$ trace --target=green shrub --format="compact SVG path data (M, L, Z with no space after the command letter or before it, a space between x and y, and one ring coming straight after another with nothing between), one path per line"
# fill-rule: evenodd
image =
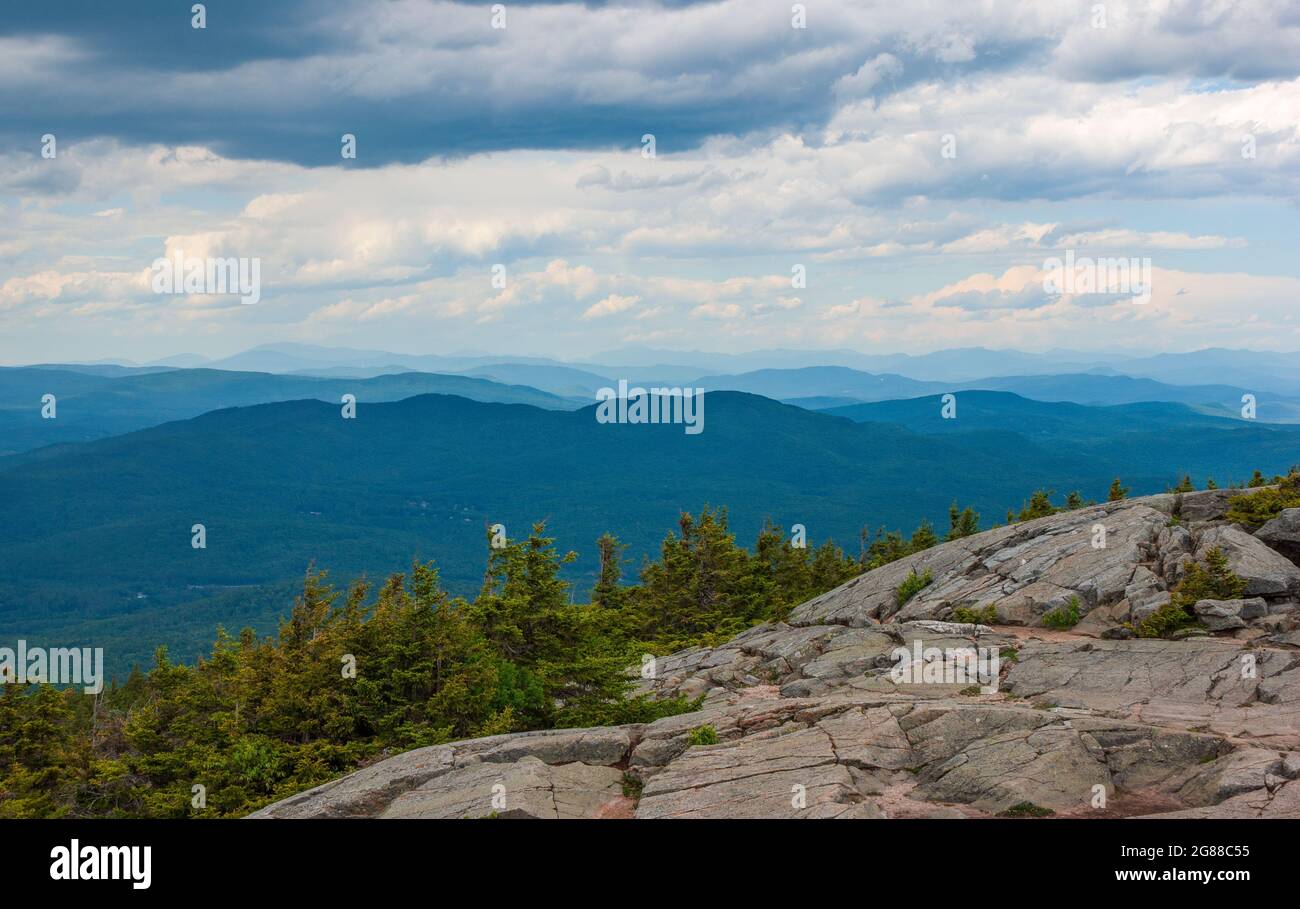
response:
M1187 562L1185 576L1173 591L1171 602L1189 611L1196 602L1203 599L1227 600L1241 598L1247 583L1230 569L1227 557L1218 546L1206 551L1205 567L1193 562Z
M1235 496L1230 499L1226 516L1229 520L1247 527L1253 530L1279 515L1286 508L1300 507L1300 472L1293 470L1289 475L1281 480L1277 489L1261 489L1257 492Z
M921 590L933 581L932 573L928 568L919 576L914 568L896 590L896 597L897 603L900 608Z
M999 813L998 817L1017 818L1038 818L1051 816L1055 814L1054 810L1040 806L1028 801L1023 801Z
M586 710L574 713L572 718L565 718L566 725L571 727L605 725L646 724L665 717L695 712L701 708L705 695L692 699L682 694L671 698L656 699L643 694L617 702L595 705Z
M1074 627L1081 620L1080 605L1078 597L1072 597L1067 605L1058 607L1045 613L1042 618L1042 623L1044 627L1052 629L1062 630Z
M994 625L997 620L996 607L991 604L981 608L959 607L955 608L952 613L952 620L964 624L971 624Z
M1139 638L1166 638L1181 629L1197 624L1197 620L1183 608L1170 602L1162 606L1153 613L1131 627Z
M644 782L627 772L624 772L622 780L622 790L625 797L635 800L640 800L644 786Z
M1185 563L1186 572L1181 582L1172 590L1170 602L1161 607L1154 613L1131 627L1140 638L1164 638L1182 629L1199 625L1192 608L1201 599L1227 600L1241 598L1247 583L1230 569L1227 557L1218 546L1207 551L1204 567L1194 562Z
M691 729L689 741L691 746L701 745L702 746L718 744L719 740L715 727L711 725L707 724Z

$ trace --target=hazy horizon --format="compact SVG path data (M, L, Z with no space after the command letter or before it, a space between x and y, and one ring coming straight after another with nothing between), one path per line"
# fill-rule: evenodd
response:
M185 349L141 360L109 355L71 359L6 361L0 365L16 367L56 364L80 365L115 364L129 366L165 365L165 361L198 358L197 368L261 349L303 348L325 351L348 351L411 357L498 359L503 363L515 360L550 360L562 363L601 365L624 365L610 358L634 353L692 357L756 358L766 355L846 355L919 359L936 355L970 352L1016 353L1040 357L1055 355L1094 357L1096 363L1117 362L1163 355L1177 356L1217 351L1300 356L1296 350L1207 345L1184 349L1152 352L1141 348L1104 350L1055 347L1037 350L1013 346L997 347L979 345L916 350L881 349L877 350L843 347L805 348L800 347L717 350L632 345L571 356L561 356L543 352L497 352L490 349L464 348L449 350L360 348L345 344L318 345L295 342L267 342L249 347L241 347L208 355ZM774 362L770 368L784 368L785 364Z

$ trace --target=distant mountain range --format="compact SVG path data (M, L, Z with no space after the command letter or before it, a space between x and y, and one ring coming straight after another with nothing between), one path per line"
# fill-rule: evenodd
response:
M470 367L464 374L410 372L399 366L372 376L350 375L352 369L365 373L367 367L322 367L320 375L283 374L153 366L133 367L103 364L0 368L0 456L52 444L93 440L223 408L306 398L335 402L349 392L362 402L391 401L426 393L452 394L484 402L530 404L549 409L574 409L589 404L600 387L617 387L617 374L603 375L570 367L527 363L497 363ZM1006 391L1029 399L1101 406L1156 401L1181 403L1206 413L1238 419L1244 388L1222 385L1171 385L1148 379L1093 374L993 377L967 383L925 382L894 374L872 374L844 367L822 366L791 369L765 369L734 375L631 379L646 387L673 385L748 392L810 409L836 409L860 403L914 398L976 389ZM1300 401L1271 393L1257 394L1257 419L1263 422L1300 422ZM43 419L40 404L44 394L56 395L57 419Z
M1075 374L990 377L963 382L920 381L894 374L872 374L844 367L825 366L794 369L765 369L743 374L700 377L696 384L704 388L745 391L817 409L843 406L851 401L872 402L972 390L1002 390L1035 400L1069 402L1098 406L1147 402L1173 402L1186 404L1218 415L1240 417L1244 388L1225 385L1175 385L1118 375ZM1258 420L1266 422L1300 422L1300 399L1267 392L1255 393Z
M374 350L317 346L293 343L278 343L262 345L228 357L212 360L192 355L183 356L185 362L174 365L199 366L228 370L291 373L343 367L360 368L399 368L405 370L433 372L455 372L497 362L553 364L557 362L544 358L479 355L413 355Z
M456 373L509 364L552 366L640 381L652 377L678 382L705 375L732 375L766 369L796 369L815 366L841 366L865 372L891 374L920 381L969 383L986 377L1072 374L1123 375L1177 385L1221 384L1239 387L1256 394L1263 392L1300 398L1300 353L1208 348L1192 352L1143 355L1121 352L1090 352L1062 349L1038 353L1007 349L961 348L922 354L868 354L847 350L764 350L741 354L632 347L598 353L567 362L551 358L469 352L443 355L410 355L384 351L274 342L214 361L197 354L181 354L143 365L309 374L346 369L354 375L375 375L375 370ZM119 361L122 366L142 365Z
M972 390L954 394L954 417L944 418L943 397L938 395L825 408L821 413L848 418L857 422L888 423L903 426L915 432L951 434L992 431L1014 433L1029 439L1057 443L1078 443L1100 441L1108 447L1121 442L1126 434L1148 435L1153 432L1191 433L1188 443L1195 444L1195 434L1207 430L1229 432L1247 425L1243 421L1210 414L1179 403L1149 402L1096 407L1072 403L1030 400L1007 392Z
M590 361L645 368L666 364L695 367L701 374L733 374L770 368L795 369L810 366L841 366L867 372L895 374L916 380L965 383L992 376L1086 373L1153 379L1170 384L1219 383L1240 386L1254 393L1266 392L1300 397L1300 353L1209 348L1193 352L1149 355L1058 350L1036 353L1005 349L966 348L943 350L921 355L896 354L874 355L845 350L770 350L741 354L666 351L644 348L627 348L598 354Z
M579 404L531 387L503 384L471 376L407 372L362 379L339 379L206 369L141 369L122 372L123 367L0 368L0 455L52 444L86 441L195 416L221 408L308 398L337 403L343 394L354 394L359 402L391 401L427 393L453 394L477 401L530 404L545 408L572 409ZM41 400L46 393L56 396L55 419L42 418Z
M41 449L0 459L0 639L103 642L119 671L165 640L178 658L191 659L207 644L216 623L269 630L288 607L292 586L313 561L344 581L363 571L376 578L417 558L436 558L450 589L469 594L481 583L487 525L501 521L514 536L544 518L562 548L580 551L570 575L587 586L595 569L595 538L608 529L628 543L634 564L674 528L679 511L726 504L739 537L749 543L766 516L783 525L804 523L813 542L832 537L854 551L862 525L912 528L923 515L941 524L953 499L976 507L990 526L1040 486L1100 498L1116 474L1137 493L1162 490L1184 473L1229 483L1257 468L1281 473L1297 458L1300 429L1219 418L1173 403L1104 408L1034 402L1006 393L958 392L957 419L939 422L937 397L851 406L843 416L806 410L749 394L717 390L706 395L705 432L691 437L678 426L598 424L592 406L575 411L430 394L360 405L355 420L343 420L337 402L298 400L223 409L106 439ZM156 374L183 383L215 376L240 388L238 374L188 370ZM123 377L147 400L157 376ZM191 548L192 525L206 525L207 549ZM89 386L83 401L106 392Z

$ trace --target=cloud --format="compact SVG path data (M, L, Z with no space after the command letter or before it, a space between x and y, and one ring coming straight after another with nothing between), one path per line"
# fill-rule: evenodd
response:
M867 341L888 338L894 345L932 348L983 345L1002 348L1012 338L1017 348L1045 349L1086 338L1094 349L1184 350L1207 346L1207 338L1217 346L1239 346L1289 350L1300 348L1300 320L1294 313L1294 301L1300 293L1300 278L1232 273L1196 273L1153 267L1151 302L1138 305L1130 294L1049 295L1043 288L1045 272L1037 266L1016 266L999 274L977 273L899 302L865 298L826 309L818 336ZM1270 324L1272 335L1266 342L1257 328Z
M696 318L725 320L736 319L743 315L743 310L738 304L710 302L698 305L690 311L691 317Z
M902 63L890 53L881 53L872 59L863 63L852 75L843 76L834 82L833 90L838 99L855 99L870 95L874 89L884 81L901 75L903 71Z
M657 132L663 151L691 149L712 135L816 127L833 112L837 91L866 92L886 73L922 80L937 74L1001 69L1019 60L1050 61L1061 46L1069 52L1062 68L1073 66L1080 17L1069 9L1047 10L1029 0L997 0L965 8L940 0L916 0L906 5L827 0L810 11L807 29L791 29L789 6L763 6L740 0L704 3L508 4L506 28L496 29L482 4L411 0L360 7L337 0L299 0L271 5L234 0L210 11L208 29L191 29L188 15L136 16L91 5L73 17L16 9L0 27L0 40L20 50L0 85L9 145L21 146L50 123L77 123L79 134L114 138L132 144L201 145L233 157L338 165L341 133L358 136L358 167L509 148L635 147L644 131ZM1210 46L1208 20L1197 30L1200 40L1170 39L1164 66L1181 66ZM1254 18L1275 27L1276 62L1296 58L1283 7ZM1188 28L1170 17L1144 24L1144 35L1166 36ZM1219 55L1219 69L1242 67Z
M802 308L804 302L797 296L778 296L775 300L768 302L758 302L752 306L751 311L757 315L763 315L785 311L792 311Z
M1225 3L1212 0L1179 0L1167 3L1144 3L1129 0L1104 4L1103 28L1093 27L1092 15L1080 16L1079 24L1064 33L1054 52L1056 69L1073 78L1106 81L1140 77L1151 72L1233 80L1284 79L1295 76L1300 39L1300 19L1293 4L1283 0L1259 0L1249 3Z
M843 157L861 160L861 166L846 174L842 191L857 199L901 198L910 195L1008 200L1081 198L1090 196L1201 197L1259 191L1266 181L1295 187L1300 164L1300 79L1204 92L1184 81L1122 87L1099 84L1065 84L1047 73L996 73L946 86L929 83L913 86L876 103L847 104L831 119L826 135ZM1243 158L1243 136L1252 136L1257 147L1255 158ZM944 136L954 137L955 157L943 157Z
M628 310L637 304L642 299L638 296L624 296L616 294L610 294L587 309L583 314L583 318L588 319L604 317Z
M1149 232L1120 228L1108 228L1053 236L1051 245L1058 249L1098 247L1115 250L1139 250L1154 249L1177 250L1211 250L1246 247L1248 243L1244 238L1213 235L1189 235L1185 233L1172 231L1157 231Z
M1298 266L1279 238L1295 235L1300 184L1300 16L1283 0L1105 4L1106 28L1093 28L1089 7L1004 0L965 5L928 0L903 5L832 0L809 6L808 29L791 29L787 7L724 2L508 3L508 28L495 31L482 4L401 0L361 10L339 0L274 4L235 0L210 9L208 30L191 30L187 16L140 16L90 3L76 18L21 4L0 26L0 100L13 115L0 124L0 304L7 317L0 353L27 356L35 344L60 357L99 345L190 347L177 327L227 348L302 337L386 347L433 342L498 349L504 340L552 354L638 337L719 346L842 343L832 332L848 324L854 344L934 347L955 326L997 342L1119 343L1139 323L1150 345L1241 343L1274 346L1295 335L1290 309L1270 303ZM1178 309L1159 296L1140 314L1113 300L1045 297L1032 284L1044 258L1067 248L1089 255L1151 255L1159 273L1184 275ZM153 258L182 247L188 254L259 257L265 294L260 305L232 310L220 300L158 300L138 283ZM1215 275L1241 275L1264 296L1248 302ZM1231 302L1254 313L1233 328L1211 314ZM358 136L358 159L339 157L341 133ZM57 133L58 157L40 158L39 137ZM657 157L641 157L643 134L656 135ZM791 287L793 265L806 266L808 286ZM506 268L506 287L491 284L494 265Z

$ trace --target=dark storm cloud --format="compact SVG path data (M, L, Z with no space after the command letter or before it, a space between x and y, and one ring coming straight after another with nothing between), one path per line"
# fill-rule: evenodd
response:
M18 77L0 81L0 102L8 112L0 128L0 151L31 150L40 134L53 133L66 143L104 136L126 143L202 144L228 156L321 164L339 163L339 140L344 132L358 136L358 167L511 148L637 147L643 133L655 133L662 153L689 149L711 135L813 129L824 123L836 102L836 84L888 49L901 63L875 91L885 93L937 75L1010 67L1047 46L1039 38L963 37L954 54L954 32L932 36L899 34L897 24L875 33L842 25L853 15L828 4L812 8L814 29L790 29L788 4L761 10L756 6L699 3L554 5L507 3L508 29L490 28L490 4L287 2L217 0L207 3L207 28L191 29L190 3L105 3L92 0L55 0L7 7L0 25L0 41L23 54Z
M35 39L45 35L61 35L76 42L90 54L86 68L73 74L51 73L56 80L65 75L92 76L95 72L134 68L162 72L222 70L253 59L290 59L345 46L341 37L320 26L324 12L341 7L339 0L281 3L264 0L208 0L209 18L207 32L190 28L192 2L186 0L106 2L97 0L10 0L0 15L0 37Z

